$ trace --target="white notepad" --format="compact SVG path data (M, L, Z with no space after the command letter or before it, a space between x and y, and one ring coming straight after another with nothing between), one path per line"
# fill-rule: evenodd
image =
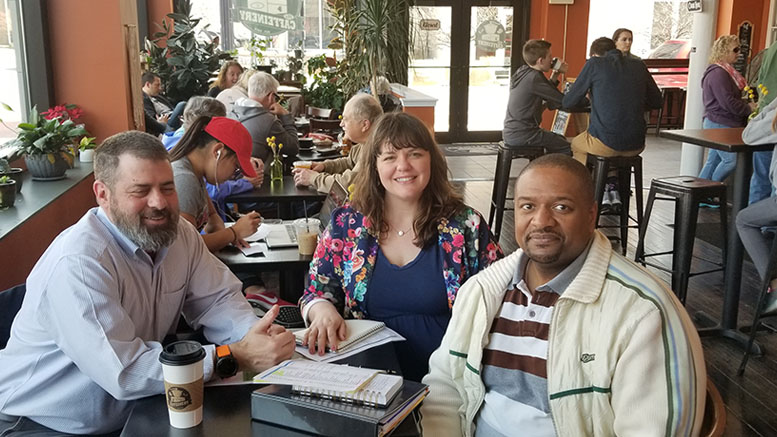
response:
M338 344L337 352L344 352L347 348L376 333L382 330L386 325L382 322L369 320L353 319L344 320L347 327L348 337ZM298 345L301 345L307 333L308 329L304 329L294 333Z

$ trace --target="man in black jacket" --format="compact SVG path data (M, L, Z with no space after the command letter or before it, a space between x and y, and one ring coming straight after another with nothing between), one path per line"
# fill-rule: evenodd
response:
M544 109L557 109L561 107L563 95L557 88L559 82L556 76L567 71L568 65L562 61L553 69L553 60L549 42L542 40L528 40L523 47L523 57L526 64L518 68L511 78L510 85L510 93L504 125L503 138L506 146L517 148L524 146L543 146L548 153L558 153L571 154L569 144L565 137L545 130L539 127ZM553 70L549 81L544 74Z
M161 134L169 130L171 131L177 129L181 126L181 118L185 105L185 101L180 102L174 106L168 99L161 94L161 79L157 74L150 72L144 72L141 77L144 110L145 116L146 132L155 135Z
M574 138L571 145L574 158L585 165L588 153L604 156L634 156L640 154L644 147L646 124L644 114L647 110L660 108L662 104L661 92L642 61L624 56L615 46L614 42L608 38L599 38L592 43L591 54L604 53L604 56L593 56L588 60L574 83L563 99L562 103L564 107L574 106L591 94L591 115L588 130Z

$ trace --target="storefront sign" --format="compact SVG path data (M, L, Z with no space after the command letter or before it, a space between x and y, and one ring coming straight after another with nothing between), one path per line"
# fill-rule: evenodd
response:
M477 28L475 34L475 43L476 47L482 50L491 52L504 47L506 33L502 24L495 20L488 20L481 23Z
M702 12L702 0L689 0L687 3L687 7L689 12Z
M433 31L441 30L441 23L439 19L421 19L419 25L420 30Z
M303 26L303 19L301 15L301 0L233 0L233 18L243 24L254 33L263 36L274 36L287 31L302 30Z
M740 49L736 60L733 65L735 69L744 75L746 72L750 54L753 30L753 24L748 21L744 21L738 25L737 37L738 35Z

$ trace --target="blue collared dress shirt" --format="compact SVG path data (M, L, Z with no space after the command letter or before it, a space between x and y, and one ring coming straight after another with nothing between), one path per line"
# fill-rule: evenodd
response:
M181 314L194 329L203 326L205 337L219 345L239 341L257 319L241 292L241 282L208 251L201 237L187 220L179 220L177 239L169 247L159 251L153 258L123 235L112 223L101 208L92 208L74 225L61 233L42 256L28 278L25 300L13 324L7 348L0 351L0 412L14 416L25 416L49 428L68 433L103 433L122 428L136 399L162 393L164 389L162 370L158 358L162 348L160 343L166 334L174 332ZM205 346L204 376L207 381L213 374L215 347Z

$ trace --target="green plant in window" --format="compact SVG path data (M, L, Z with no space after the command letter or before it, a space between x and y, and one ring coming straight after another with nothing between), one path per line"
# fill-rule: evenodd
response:
M319 56L308 59L308 72L311 78L311 82L303 91L303 95L307 104L315 107L342 110L345 100L345 96L340 86L337 63L334 65L328 65L326 55Z
M212 38L209 42L198 40L196 28L201 19L191 17L191 0L175 0L175 13L167 14L167 19L160 24L162 31L155 33L153 41L146 40L144 54L150 70L159 75L165 88L165 94L171 101L183 101L195 95L206 95L209 79L219 68L222 61L233 57L230 53L220 51ZM164 48L159 44L166 42Z
M17 139L12 140L11 145L16 146L22 155L48 155L50 162L54 160L56 155L61 155L66 161L72 161L72 156L66 153L67 147L77 139L88 134L83 124L77 124L70 118L62 116L53 116L49 119L38 113L37 108L33 107L29 114L28 122L18 124ZM50 109L46 114L52 114Z

